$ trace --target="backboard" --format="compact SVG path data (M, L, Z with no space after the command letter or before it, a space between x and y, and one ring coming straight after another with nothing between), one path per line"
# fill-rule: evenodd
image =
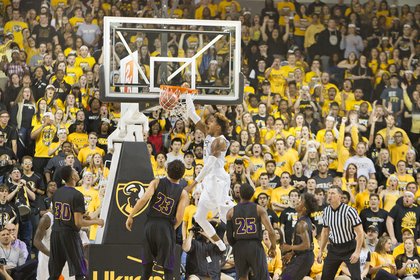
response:
M104 17L104 63L101 70L102 76L100 87L101 99L108 102L116 101L123 102L157 102L159 98L159 88L161 84L181 86L187 81L189 87L198 90L199 94L195 98L193 102L203 104L237 104L242 102L243 94L243 76L240 72L241 56L241 25L239 21L192 20L186 19L152 18L117 17Z

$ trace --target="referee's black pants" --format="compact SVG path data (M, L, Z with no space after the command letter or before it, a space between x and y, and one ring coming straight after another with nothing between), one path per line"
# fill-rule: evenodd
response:
M351 280L361 280L360 260L353 264L350 263L350 257L354 252L356 248L356 241L354 240L348 243L340 244L329 244L327 248L328 248L328 252L327 256L324 261L321 280L333 280L340 266L343 262L346 264L351 275Z

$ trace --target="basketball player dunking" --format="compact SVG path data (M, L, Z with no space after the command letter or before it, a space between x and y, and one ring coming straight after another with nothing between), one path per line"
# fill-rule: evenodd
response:
M196 113L192 100L188 95L187 100L187 113L189 117L194 123L198 129L206 133L206 137L204 143L204 166L200 173L195 179L193 183L187 188L189 192L198 183L202 182L203 190L197 208L195 216L195 220L205 232L209 236L210 236L221 251L226 250L226 246L216 233L214 228L207 219L207 214L210 210L214 213L219 213L219 218L226 224L226 215L229 209L233 207L233 203L229 195L230 187L230 175L224 170L225 160L225 156L230 142L224 136L227 132L229 125L229 121L224 115L217 113L209 116L204 124Z

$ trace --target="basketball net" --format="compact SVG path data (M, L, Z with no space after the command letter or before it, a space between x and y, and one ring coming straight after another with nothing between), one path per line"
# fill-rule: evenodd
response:
M186 95L189 94L193 98L198 92L196 89L192 89L178 86L162 85L161 84L160 89L159 104L162 109L168 112L169 116L176 118L182 119L186 122L188 120L186 99Z

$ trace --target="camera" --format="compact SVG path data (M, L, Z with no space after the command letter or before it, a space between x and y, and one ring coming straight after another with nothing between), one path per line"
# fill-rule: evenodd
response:
M7 265L7 260L4 258L0 258L0 265L4 265L2 266Z
M202 230L200 226L198 224L194 223L190 230L191 231L193 232L194 236L198 236L201 230Z

